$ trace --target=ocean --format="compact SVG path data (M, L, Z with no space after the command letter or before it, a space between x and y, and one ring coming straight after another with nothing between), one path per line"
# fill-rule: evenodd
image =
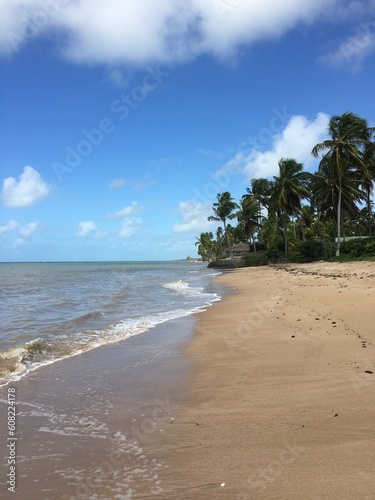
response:
M0 339L0 386L18 380L41 366L91 350L103 345L121 341L146 331L152 336L152 328L163 322L203 311L220 298L215 289L213 277L218 274L201 263L189 263L185 261L167 262L70 262L48 263L0 263L0 312L1 316Z

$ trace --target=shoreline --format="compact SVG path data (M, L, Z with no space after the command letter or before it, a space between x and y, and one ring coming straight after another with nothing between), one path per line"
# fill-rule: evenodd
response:
M156 436L160 439L170 423L179 404L184 385L191 374L191 367L188 359L181 357L181 350L191 337L197 315L190 315L163 323L150 330L115 344L109 344L40 368L17 381L0 388L0 433L5 444L7 439L6 404L7 391L15 389L17 414L16 421L16 493L43 500L88 498L114 498L155 497L161 490L159 475L164 465L159 459L157 450L148 452L144 449ZM4 451L0 468L0 492L6 494L6 475L9 471Z
M374 498L375 476L372 471L375 452L373 429L375 414L375 344L373 296L375 284L375 268L371 262L345 264L335 263L318 263L241 269L217 278L218 282L232 287L236 292L213 306L198 318L195 335L184 350L184 355L193 360L193 374L189 382L185 399L163 441L155 442L153 447L161 452L160 458L169 466L161 471L162 498L234 499L239 500L261 499Z
M16 264L4 276L4 288L9 290L8 297L2 303L3 327L0 333L0 386L15 382L38 368L91 350L107 344L119 342L170 320L200 312L210 303L218 299L217 295L203 292L206 286L210 287L213 273L199 265L182 263L104 263L86 263L30 264L24 269ZM90 282L96 284L90 291ZM46 289L45 279L50 283ZM97 281L99 275L102 279Z

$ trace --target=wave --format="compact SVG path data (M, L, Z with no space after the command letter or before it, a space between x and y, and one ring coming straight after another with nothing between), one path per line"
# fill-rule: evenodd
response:
M11 374L17 374L24 371L24 367L22 363L23 358L27 351L26 347L16 347L0 353L0 358L1 362L0 367L0 380Z
M11 348L6 351L0 352L0 387L14 381L19 380L29 373L41 367L69 357L75 356L99 347L108 344L122 341L147 331L162 323L204 311L213 301L221 299L215 294L206 294L215 296L210 302L188 309L179 308L172 310L144 316L136 319L126 319L103 330L87 330L67 335L54 336L53 338L40 338L17 347Z
M91 289L88 285L72 294L64 296L67 285L60 291L60 285L56 285L57 293L51 293L52 300L47 304L40 300L40 309L31 315L21 316L16 325L8 321L5 332L0 338L7 342L0 350L0 386L22 377L42 366L89 351L103 345L121 341L149 330L161 323L203 311L212 303L221 299L216 293L207 293L206 285L211 282L212 270L200 269L198 273L178 275L175 269L155 273L151 268L150 272L132 275L122 275L116 279L99 284L98 289ZM70 277L67 282L74 288L77 282L75 277L70 283ZM5 346L10 347L9 341L17 344L7 350ZM174 281L170 280L182 276L187 277ZM32 328L29 328L28 320L32 321ZM196 271L190 267L188 271ZM30 300L34 295L30 292ZM66 277L65 270L62 276Z
M172 282L163 284L162 287L169 289L176 293L178 293L191 298L207 299L209 302L217 300L219 296L214 293L209 293L202 291L205 289L202 287L192 287L187 283L181 280L177 280Z
M8 382L12 380L19 380L25 374L31 371L42 365L51 363L60 358L65 356L67 350L62 348L61 341L53 342L39 338L26 343L21 346L10 348L0 353L1 364L0 367L0 386L2 386L4 381Z
M90 320L95 320L102 317L103 313L100 311L94 311L96 312L91 312L80 315L73 318L64 322L61 326L62 326L66 328L73 328L82 324Z
M75 304L76 303L70 300L62 300L54 304L56 306L54 307L65 308L71 306Z

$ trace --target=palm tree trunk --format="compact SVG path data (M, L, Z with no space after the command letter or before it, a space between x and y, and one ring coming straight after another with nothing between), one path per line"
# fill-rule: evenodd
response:
M285 251L285 255L289 254L288 253L288 231L287 222L285 218L284 223L284 237Z
M371 203L371 191L369 187L367 187L367 194L366 192L367 197L367 201L368 219L368 234L370 238L372 235L372 222Z
M319 241L322 242L323 242L322 227L321 219L321 215L319 211L317 215L318 229Z
M261 243L262 243L262 237L261 233L262 227L262 213L261 211L262 207L260 199L259 200L259 206L258 223L258 242Z
M341 230L341 207L342 187L342 179L340 175L339 180L339 193L337 211L337 239L336 256L340 256L340 250Z
M224 222L224 229L227 241L229 252L229 256L232 261L233 259L233 254L230 240L229 235L227 231L226 223L224 219L223 224Z
M276 214L276 240L277 250L279 250L279 230L280 226L279 222L280 222L279 214L277 212Z
M306 238L304 229L302 219L299 218L299 222L301 231L302 239L304 241L306 241Z

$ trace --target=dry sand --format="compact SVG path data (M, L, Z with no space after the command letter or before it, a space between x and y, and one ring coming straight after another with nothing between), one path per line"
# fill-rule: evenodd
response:
M331 264L313 264L241 269L220 277L219 282L230 285L235 292L200 316L196 333L185 354L193 360L194 372L184 403L175 414L173 424L168 425L162 441L157 443L158 457L169 465L161 474L162 498L171 499L375 499L375 310L374 305L375 263Z

